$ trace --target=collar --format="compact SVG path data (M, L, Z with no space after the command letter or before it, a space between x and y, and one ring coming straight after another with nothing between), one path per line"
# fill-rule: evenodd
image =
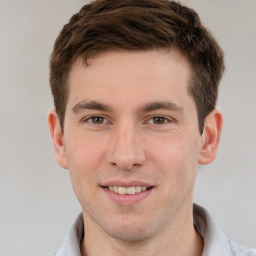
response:
M81 256L80 249L80 244L84 236L84 225L83 216L81 212L69 229L65 237L65 239L63 245L60 249L59 254L57 252L56 256Z
M230 249L229 243L226 237L218 225L212 218L208 212L202 207L194 203L193 208L193 213L194 225L199 234L203 237L204 241L204 246L203 255L201 256L208 256L221 255L230 256L232 255Z
M193 211L194 225L199 234L203 237L204 241L204 247L203 256L232 256L245 255L256 256L256 250L247 248L239 245L233 242L228 240L221 230L217 223L213 220L208 212L202 207L194 203L193 207ZM81 256L80 249L80 244L84 236L84 225L82 212L77 218L70 228L67 233L62 247L57 251L53 254L48 255L50 256Z

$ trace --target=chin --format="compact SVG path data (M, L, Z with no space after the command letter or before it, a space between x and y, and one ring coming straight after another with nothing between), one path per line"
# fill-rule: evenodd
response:
M126 242L135 242L142 241L146 239L151 236L145 231L140 229L139 231L137 228L131 228L128 230L124 230L118 229L116 230L112 229L109 233L108 231L108 235L112 237L113 238Z
M155 231L157 225L154 225L154 223L140 220L141 221L137 221L129 222L124 220L124 222L122 223L115 221L112 222L105 230L106 233L113 238L127 242L133 242L142 241L152 236L156 231L156 229Z

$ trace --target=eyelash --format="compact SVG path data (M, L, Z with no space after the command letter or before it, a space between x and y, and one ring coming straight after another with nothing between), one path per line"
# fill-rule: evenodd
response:
M150 116L152 117L148 118L146 122L147 122L152 125L165 125L174 121L172 118L168 118L164 116L158 115L154 116ZM87 123L89 123L93 125L100 125L108 123L108 121L104 116L96 115L92 115L94 116L90 116L82 120L82 122ZM94 124L93 119L97 119L97 118L102 120L102 123L95 123ZM154 119L159 119L163 121L163 123L154 123ZM149 121L152 120L152 122Z
M90 116L82 120L82 122L86 122L91 124L94 125L101 125L107 123L107 119L105 117L98 115L92 115L94 116ZM98 118L103 120L103 121L102 123L98 123L98 124L93 122L94 117L96 119Z
M151 119L153 121L149 124L158 125L165 125L169 123L174 121L173 119L169 118L168 118L164 116L158 115L160 116L153 116L148 119L148 123ZM154 123L154 119L159 119L163 121L163 123L157 123L159 124Z

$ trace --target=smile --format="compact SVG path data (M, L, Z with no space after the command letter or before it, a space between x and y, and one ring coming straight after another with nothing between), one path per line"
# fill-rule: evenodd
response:
M102 188L105 193L111 200L112 201L119 205L125 206L129 206L135 204L136 204L145 199L151 195L155 189L154 188L156 187L144 183L139 181L139 182L134 181L132 182L127 182L127 183L119 181L114 181L108 184L103 184Z
M150 188L148 188L145 186L133 186L129 187L115 186L108 186L107 188L111 191L117 194L126 195L133 195L138 193L142 193L140 192L145 191Z

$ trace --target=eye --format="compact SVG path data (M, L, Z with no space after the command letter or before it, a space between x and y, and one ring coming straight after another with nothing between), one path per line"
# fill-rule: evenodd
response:
M159 125L164 124L170 122L170 120L162 116L156 116L149 119L149 121L150 124L155 124Z
M98 125L101 124L107 123L107 121L104 117L100 116L92 116L84 120L87 122Z

